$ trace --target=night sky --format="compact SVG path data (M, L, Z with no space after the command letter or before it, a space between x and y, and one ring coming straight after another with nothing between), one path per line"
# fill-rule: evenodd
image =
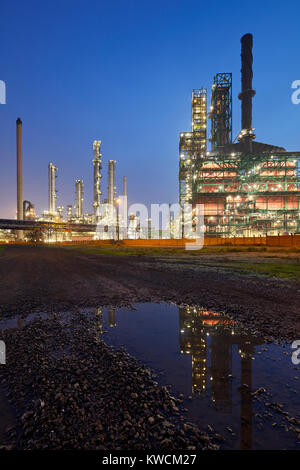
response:
M52 0L47 2L27 0L2 0L0 10L0 79L7 83L7 105L0 105L0 152L1 160L0 183L0 217L14 218L16 209L16 175L15 122L19 115L23 122L23 156L24 198L33 202L38 213L48 207L48 162L53 162L58 168L58 205L74 204L76 178L84 178L84 212L92 212L92 141L102 139L103 171L103 198L107 193L107 160L116 159L117 189L121 191L123 174L127 176L129 202L153 203L178 201L178 134L191 129L191 93L193 88L207 87L210 93L212 78L218 72L233 72L233 134L235 138L240 129L240 103L236 96L240 90L240 37L247 32L254 34L254 75L253 86L255 90L253 121L258 141L286 147L291 150L300 150L300 106L291 103L291 83L300 78L299 42L300 1L275 2L271 1L220 1L204 2L193 0L97 0Z

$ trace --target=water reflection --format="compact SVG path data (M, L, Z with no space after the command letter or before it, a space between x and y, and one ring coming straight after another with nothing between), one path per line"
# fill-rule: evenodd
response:
M116 308L114 307L109 307L108 312L108 318L109 326L111 327L115 327L116 325L116 317L115 319Z
M96 339L97 343L99 343L101 339L101 337L103 333L103 322L102 307L98 307L100 308L95 309L96 323L95 327L96 329Z
M210 397L219 413L232 413L232 347L237 344L241 362L241 383L240 392L241 396L240 427L241 449L248 449L252 447L252 361L256 345L263 343L257 338L246 336L236 332L234 322L215 312L210 311L197 307L185 306L179 308L179 337L181 354L192 354L192 393L197 392L201 394L210 389Z
M216 432L227 438L222 448L260 449L299 448L298 427L292 423L300 422L299 399L297 388L299 378L287 349L281 346L268 344L258 348L263 342L255 336L242 334L239 328L232 320L215 312L198 307L190 306L179 307L167 304L144 303L136 305L134 310L124 308L102 307L95 309L92 314L96 328L95 334L98 342L103 336L106 342L117 347L124 346L128 352L143 362L158 374L158 380L162 385L171 385L171 393L176 395L183 393L187 420L195 422L203 429L207 424L211 424ZM40 313L0 320L0 329L23 327L36 318L47 319L47 314ZM285 410L280 420L265 403L271 401L281 403ZM73 318L70 312L64 312L59 316L64 326ZM267 390L268 394L260 399L251 393L260 388ZM91 309L85 311L87 315L91 314ZM291 432L296 432L295 437L291 436Z
M165 375L175 386L182 383L182 373L183 364L178 361L177 357L170 353L170 343L174 341L174 334L180 340L177 349L180 356L189 357L191 361L185 362L185 370L191 363L191 394L195 399L194 404L202 400L205 408L209 399L215 413L220 415L238 415L240 424L240 449L252 449L252 365L255 347L262 343L259 338L241 334L233 321L221 314L198 307L190 306L177 307L173 306L163 307L169 309L167 317L163 315L159 316L140 305L138 311L132 311L110 307L104 310L100 308L95 311L98 318L97 337L100 338L103 332L107 331L113 344L121 344L126 346L128 350L142 360L146 358L152 367L163 367ZM240 370L239 384L234 384L234 399L235 407L233 411L233 353L235 360L234 368ZM178 377L172 372L178 365ZM160 334L164 337L161 344ZM227 422L231 425L230 416ZM190 409L194 408L191 401ZM154 309L161 308L155 305Z

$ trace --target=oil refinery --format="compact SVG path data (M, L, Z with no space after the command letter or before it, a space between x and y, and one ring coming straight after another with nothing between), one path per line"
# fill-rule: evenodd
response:
M208 112L207 88L197 89L192 91L192 131L179 134L179 196L180 204L189 203L193 205L204 204L204 215L205 235L209 237L229 237L277 235L294 234L299 232L300 212L300 181L299 166L300 152L288 152L283 148L255 141L254 129L252 125L252 102L255 92L252 88L253 40L251 33L241 37L241 92L239 96L241 103L241 131L233 141L232 134L232 73L219 73L215 75L212 85L210 107ZM207 123L210 118L211 124L210 139L207 138ZM211 147L208 151L208 139Z
M196 207L202 205L204 216L203 224L206 238L252 237L295 234L299 233L300 211L300 152L289 152L285 148L256 141L252 120L252 102L255 92L252 87L253 71L253 39L252 34L245 34L241 39L241 91L238 97L241 102L241 130L233 140L232 111L232 73L218 73L214 76L210 96L210 105L208 110L208 93L206 88L194 89L192 93L192 131L179 133L179 208L183 209L187 203L193 209L193 222L197 224ZM27 230L40 229L44 241L61 241L101 239L116 239L159 238L183 238L184 217L169 210L168 219L171 227L165 235L163 226L156 231L151 225L151 217L141 223L139 212L127 213L127 178L123 176L123 195L118 197L115 182L116 160L107 161L108 180L107 198L103 200L101 140L93 141L93 156L91 160L93 167L93 202L90 212L85 213L83 208L84 184L83 179L75 179L75 204L68 204L64 216L64 205L57 205L56 181L58 172L57 163L50 162L48 166L48 208L40 217L36 215L32 202L23 199L22 152L22 122L19 117L16 122L17 170L17 221L2 220L0 227L1 239L26 239ZM210 136L208 139L208 125L210 121ZM122 202L122 214L119 206Z
M109 235L108 227L118 225L124 235L124 225L127 221L122 212L122 217L117 219L115 207L116 208L119 200L116 196L115 176L116 160L108 160L108 178L107 199L101 200L102 156L100 152L101 141L96 139L93 143L93 205L91 213L83 213L83 202L84 186L82 178L75 180L75 204L67 204L66 216L64 216L64 206L57 206L57 194L56 183L58 168L52 161L48 165L48 209L44 211L40 217L36 213L32 202L23 199L22 148L22 121L19 117L16 122L17 178L17 203L16 220L6 219L1 219L0 228L0 240L6 241L21 240L32 240L32 231L36 232L33 238L39 241L55 241L88 240L97 238L96 227L100 220L107 222L102 238L107 240L106 231ZM123 194L122 199L127 212L127 178L123 176ZM135 219L136 215L130 215L131 219ZM110 205L113 210L109 210Z

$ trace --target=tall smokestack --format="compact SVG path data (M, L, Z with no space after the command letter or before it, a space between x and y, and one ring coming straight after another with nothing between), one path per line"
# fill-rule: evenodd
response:
M23 190L22 167L22 122L19 117L16 122L16 140L17 162L17 219L22 221L23 217Z
M127 196L127 177L125 176L123 176L123 196Z
M101 162L101 158L102 156L100 152L101 141L96 141L96 139L93 143L93 147L94 157L93 161L94 171L94 200L93 204L94 210L94 215L95 223L99 222L98 221L98 217L101 200L101 176L102 178L101 171L102 167Z
M75 213L77 218L82 218L83 214L83 180L76 180L75 185L76 200Z
M114 205L115 191L115 167L116 161L112 160L109 160L108 165L108 203L112 205Z
M123 176L123 202L122 200L123 208L123 223L124 231L123 238L127 238L127 225L128 221L127 212L127 177L125 176Z
M241 101L241 124L242 128L240 141L244 144L245 152L251 152L252 148L252 141L254 137L252 129L252 99L256 92L252 89L253 69L252 71L253 59L252 51L253 45L253 38L252 34L245 34L241 39L241 92L238 97Z
M56 200L57 196L56 191L56 176L57 168L53 163L49 163L48 168L48 180L49 188L48 192L49 200L49 213L53 215L56 214Z

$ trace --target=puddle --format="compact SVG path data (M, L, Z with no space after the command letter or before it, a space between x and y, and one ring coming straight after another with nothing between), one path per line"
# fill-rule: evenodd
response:
M140 360L154 372L159 383L168 386L172 395L184 394L183 405L186 409L184 415L187 420L195 423L203 430L212 435L219 434L226 439L217 443L224 449L297 449L300 444L300 416L298 388L300 383L300 366L295 366L291 360L292 351L289 345L264 344L261 338L242 333L232 320L217 313L198 307L179 307L174 305L145 303L135 305L135 309L117 308L99 308L94 311L97 318L95 335L98 339L103 338L108 344L118 347L124 346L128 352ZM6 328L23 327L38 316L46 319L46 315L34 314L23 319L16 317L12 319L0 321L0 329ZM59 318L63 324L67 325L71 318L69 313L62 313ZM0 402L0 421L2 407ZM90 309L85 313L91 315Z
M0 321L0 330L8 329L13 328L22 328L35 319L39 318L44 319L48 318L48 314L44 313L32 313L25 316L20 315L9 318L5 318L1 320Z
M170 392L175 395L184 394L184 405L187 409L185 415L188 420L197 423L201 429L207 430L207 423L218 433L225 437L226 441L220 442L221 448L232 449L293 449L299 447L300 427L297 422L300 418L298 387L300 366L293 365L291 358L291 349L287 346L264 344L260 338L240 333L233 322L216 313L199 308L181 307L165 304L138 304L136 310L108 308L98 309L99 323L98 335L102 335L107 343L118 347L123 346L133 355L157 373L157 381L164 385L170 385ZM255 396L251 395L260 389Z

